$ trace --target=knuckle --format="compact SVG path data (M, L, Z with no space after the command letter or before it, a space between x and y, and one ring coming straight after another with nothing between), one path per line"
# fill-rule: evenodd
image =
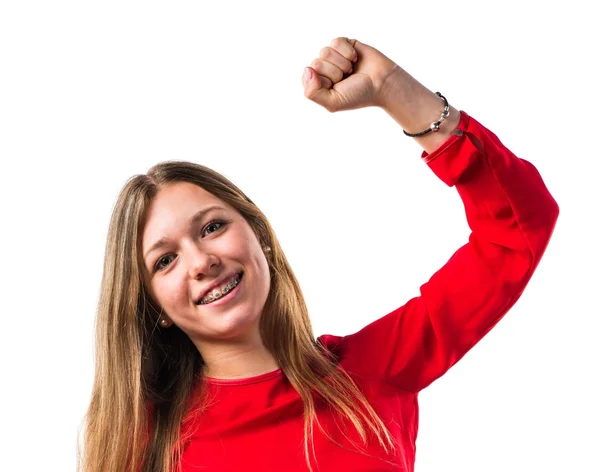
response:
M320 58L325 59L331 56L332 49L330 49L332 48L328 46L321 49L319 55Z
M331 46L336 49L338 49L345 43L347 43L347 38L345 37L338 37L334 39L333 39L331 43Z

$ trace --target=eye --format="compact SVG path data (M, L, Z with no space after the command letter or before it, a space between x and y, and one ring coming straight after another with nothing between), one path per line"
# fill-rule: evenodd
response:
M163 269L167 266L165 265L164 267L161 263L161 262L169 259L169 258L174 255L168 254L167 255L160 257L156 263L154 269L155 272Z
M224 222L226 221L218 220L214 220L210 222L210 223L206 225L203 233L205 233L212 234L213 233L228 223ZM207 231L211 228L216 228L214 231Z
M217 231L227 224L227 222L222 220L213 220L205 226L203 233L207 233L209 235ZM168 266L169 262L167 262L165 266L161 263L164 261L170 261L168 260L176 255L172 254L167 254L160 257L157 261L154 267L154 272L160 271L164 269ZM214 230L210 231L211 227Z

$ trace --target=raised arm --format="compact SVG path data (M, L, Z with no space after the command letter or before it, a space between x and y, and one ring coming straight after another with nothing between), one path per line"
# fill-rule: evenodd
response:
M338 354L344 367L357 374L377 378L409 391L420 391L445 372L485 335L517 301L536 268L552 234L558 215L558 207L534 166L509 151L493 133L465 113L451 107L449 116L443 121L438 132L431 132L417 139L424 149L422 158L443 182L456 188L464 204L467 220L472 232L469 239L431 279L421 287L421 295L354 334L346 337L324 336L320 340ZM409 134L421 131L438 119L443 107L440 99L395 64L378 78L369 77L373 83L380 82L371 104L384 108ZM370 62L371 72L390 60L374 49L359 43L353 43L360 64L361 56ZM315 89L327 101L326 94L337 103L347 103L335 94L344 91L343 97L364 96L369 94L349 93L351 75L344 90L343 82L335 84L336 92ZM359 108L355 105L331 106L332 110Z

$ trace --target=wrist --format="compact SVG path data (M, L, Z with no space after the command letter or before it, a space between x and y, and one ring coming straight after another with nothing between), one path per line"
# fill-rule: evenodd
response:
M415 137L413 138L423 149L429 153L431 153L445 142L449 138L453 135L460 121L460 111L450 105L449 110L449 114L445 120L441 123L437 132L430 132L424 135ZM428 129L428 126L423 127Z
M399 124L404 131L411 134L418 133L430 127L432 123L438 121L444 108L444 103L442 99L424 86L398 66L393 71L388 77L381 89L378 105ZM426 151L430 152L451 136L460 120L460 112L450 104L448 115L440 125L439 130L414 138Z
M391 116L409 133L419 132L438 119L444 107L443 103L439 97L398 66L388 77L381 91L379 98L379 106Z

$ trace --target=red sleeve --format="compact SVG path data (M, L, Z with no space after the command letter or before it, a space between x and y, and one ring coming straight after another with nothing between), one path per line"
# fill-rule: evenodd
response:
M540 260L554 229L559 209L535 167L525 160L518 158L500 142L494 134L462 111L457 131L431 155L423 151L422 158L439 178L449 186L455 186L464 204L467 219L471 232L468 243L462 247L420 289L421 295L354 334L343 337L325 335L320 338L328 348L337 353L343 366L349 371L367 377L375 377L407 391L416 392L426 387L464 356L504 315L518 300Z

